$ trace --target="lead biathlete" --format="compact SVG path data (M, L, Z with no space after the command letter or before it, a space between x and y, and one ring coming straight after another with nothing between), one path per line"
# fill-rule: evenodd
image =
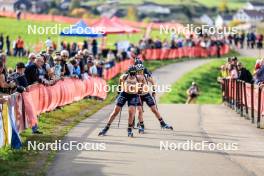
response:
M112 113L110 114L109 119L106 126L100 131L98 135L101 136L101 135L105 135L109 129L112 123L118 114L126 103L127 101L128 107L129 116L128 121L128 127L127 129L128 133L128 137L133 137L133 133L132 130L133 126L133 122L136 110L136 107L139 103L139 97L138 93L141 91L140 89L144 83L145 80L144 80L142 75L138 76L137 77L136 67L133 65L129 67L128 72L127 74L123 74L120 78L119 81L119 85L121 88L121 92L118 96L117 98L115 107Z

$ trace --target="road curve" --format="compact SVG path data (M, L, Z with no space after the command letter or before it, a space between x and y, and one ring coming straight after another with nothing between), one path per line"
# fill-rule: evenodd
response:
M100 129L104 126L108 116L112 110L114 105L110 104L102 109L89 118L81 122L75 127L70 132L62 142L67 142L71 141L93 143L105 143L106 149L101 151L79 151L75 150L58 152L54 162L50 167L47 175L56 176L70 176L74 175L97 176L139 176L148 175L157 176L161 175L172 176L178 175L183 176L199 176L212 175L239 176L264 175L263 170L264 153L262 147L252 147L263 145L260 139L264 136L263 131L259 131L242 118L237 117L237 115L222 105L185 105L163 104L158 107L166 121L174 126L174 131L160 130L158 122L146 106L145 107L144 120L146 128L146 134L140 135L135 131L135 138L128 138L126 133L128 115L126 108L123 110L120 128L117 128L117 120L113 123L107 136L99 137L97 135ZM154 74L159 84L170 84L174 82L178 79L185 73L200 65L210 62L210 60L195 60L172 64L157 70ZM209 141L209 143L237 143L239 147L239 151L224 152L225 151L212 151L208 149L202 150L164 150L160 150L160 144L169 144L173 147L179 143L186 143L186 141L191 141L195 143L200 143L203 141Z

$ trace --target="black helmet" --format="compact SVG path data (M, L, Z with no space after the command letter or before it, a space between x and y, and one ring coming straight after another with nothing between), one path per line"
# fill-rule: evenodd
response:
M136 67L137 71L141 71L145 69L144 65L142 64L137 64Z
M135 65L142 64L144 63L138 58L135 58Z
M137 67L133 65L129 67L128 70L128 74L133 75L135 75L137 70L136 68Z

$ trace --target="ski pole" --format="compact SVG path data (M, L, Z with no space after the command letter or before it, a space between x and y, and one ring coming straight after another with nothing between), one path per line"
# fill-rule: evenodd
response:
M122 107L121 109L119 115L118 127L119 129L120 119L121 121L121 117Z

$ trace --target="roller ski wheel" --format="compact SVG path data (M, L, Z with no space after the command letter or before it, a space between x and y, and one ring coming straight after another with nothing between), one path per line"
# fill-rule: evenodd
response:
M173 127L167 124L163 125L161 125L161 129L166 129L173 130Z
M106 127L101 131L99 132L98 136L105 136L109 128L110 127Z
M144 128L142 127L140 125L138 130L139 134L144 134Z
M133 137L133 132L131 131L132 132L128 132L128 137Z

